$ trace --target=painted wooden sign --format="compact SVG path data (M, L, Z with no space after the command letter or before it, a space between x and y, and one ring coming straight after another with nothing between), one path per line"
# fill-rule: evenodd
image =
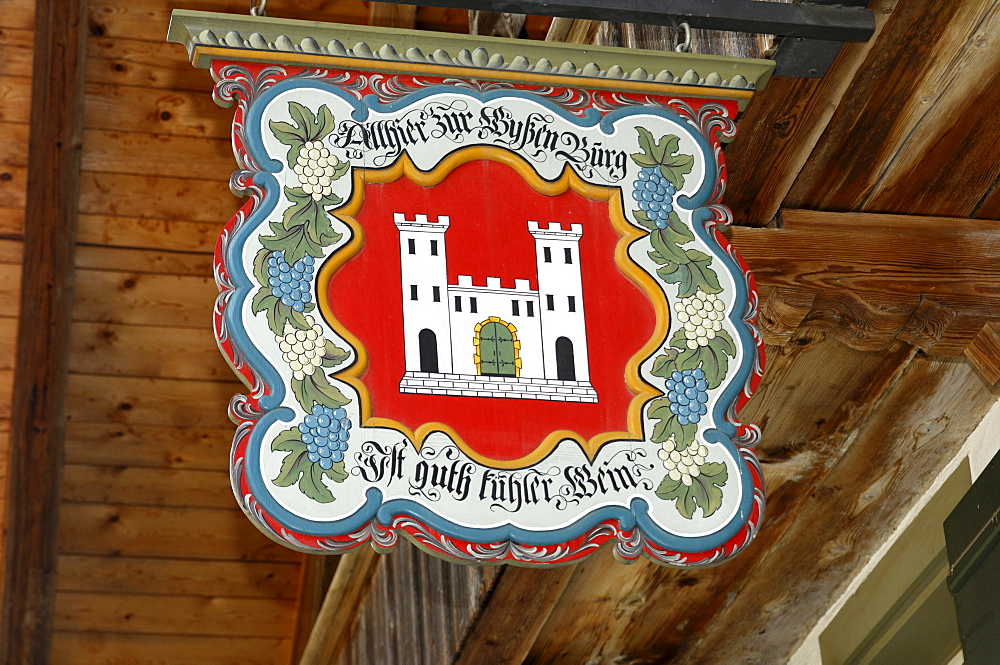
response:
M733 137L736 109L766 77L772 63L636 52L176 12L170 39L187 44L196 65L211 67L219 103L236 105L232 139L240 168L232 177L233 190L250 197L223 230L217 246L215 328L221 350L252 391L233 399L230 413L237 424L231 476L238 501L257 526L281 543L310 552L340 553L365 544L389 549L401 534L431 552L473 563L565 564L611 543L618 558L688 566L713 564L744 548L757 530L764 504L760 471L752 451L758 431L735 417L761 377L761 342L752 323L756 310L753 279L719 230L731 220L720 200L726 182L720 140ZM578 70L566 54L596 60ZM684 73L679 76L650 66L664 63Z

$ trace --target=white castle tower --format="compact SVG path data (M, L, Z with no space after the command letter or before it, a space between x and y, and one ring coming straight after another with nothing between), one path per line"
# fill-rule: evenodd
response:
M429 373L450 373L452 369L451 338L447 291L447 267L445 247L445 234L450 224L449 216L438 216L436 221L430 221L427 215L417 214L413 221L406 220L403 213L394 213L394 222L399 232L406 369Z
M571 224L569 230L563 230L559 223L551 223L543 230L537 221L528 221L528 230L535 239L538 287L540 300L543 355L547 378L563 380L589 381L589 369L580 261L579 242L583 234L582 224Z
M499 276L486 276L484 284L476 284L472 275L458 275L455 284L449 284L445 238L451 219L441 214L435 222L420 213L410 221L401 213L394 213L394 222L399 232L405 368L399 391L406 393L513 398L558 401L597 402L597 395L590 383L579 246L583 231L580 223L563 230L561 223L548 223L544 229L536 220L527 222L527 230L535 239L537 289L530 289L530 280L518 275L508 287Z

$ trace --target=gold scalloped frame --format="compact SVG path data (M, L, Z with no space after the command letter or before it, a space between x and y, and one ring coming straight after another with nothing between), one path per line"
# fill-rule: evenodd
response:
M360 377L368 366L368 353L361 341L336 319L325 296L318 298L319 308L327 323L355 349L358 358L354 364L333 377L351 385L358 393L363 426L388 428L398 432L409 439L418 451L427 437L434 432L446 433L465 454L482 465L500 469L516 469L539 463L564 439L575 440L591 462L606 442L624 439L643 440L642 406L649 400L662 394L640 378L639 365L661 345L669 329L670 315L665 296L653 278L628 256L628 246L645 233L627 222L622 212L622 202L619 188L585 182L567 165L557 179L550 181L543 180L525 159L504 149L491 146L472 146L449 154L429 172L419 170L405 152L391 166L380 169L353 168L353 195L349 201L333 213L353 230L353 237L324 263L317 276L317 293L326 294L334 276L341 266L360 252L364 243L364 230L355 217L362 208L365 184L391 183L403 177L420 186L432 187L440 183L458 166L472 161L487 160L504 164L514 169L534 191L545 196L556 196L570 190L590 200L607 201L611 225L620 238L615 247L614 260L619 270L643 291L653 306L656 321L651 338L626 363L624 380L634 395L629 405L626 420L628 430L605 432L588 439L571 430L556 430L547 435L531 453L515 460L495 460L476 453L447 423L427 422L413 430L392 419L372 415L371 395Z

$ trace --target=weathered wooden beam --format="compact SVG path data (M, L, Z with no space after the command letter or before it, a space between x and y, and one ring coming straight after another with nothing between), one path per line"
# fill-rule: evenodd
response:
M337 567L299 661L300 665L330 665L344 645L360 603L370 586L372 576L382 556L369 546L362 546L340 557Z
M4 578L0 609L0 662L12 665L47 662L52 628L60 480L63 458L64 418L73 276L73 261L80 175L84 65L87 36L87 0L39 0L35 1L34 50L26 208L21 295L12 414Z
M298 588L295 627L293 635L292 657L291 662L298 663L301 659L322 607L323 602L331 583L340 557L317 555L305 555L302 561Z
M868 10L818 4L805 5L777 1L755 2L751 0L662 0L655 2L640 0L491 0L423 0L431 6L475 10L498 10L524 14L602 21L611 15L627 22L669 27L685 21L694 27L710 30L735 30L741 32L775 34L835 41L863 41L869 39L873 31L873 18ZM393 3L402 0L386 0Z
M1000 324L992 322L984 326L965 350L965 355L982 374L988 383L994 386L1000 386Z
M507 13L476 10L469 10L469 34L475 35L496 36L512 38L519 37L526 21L526 16L522 14Z
M967 364L917 356L882 399L866 423L853 434L850 449L833 464L823 482L794 506L795 522L753 570L748 571L742 589L733 589L732 602L721 608L713 622L677 655L677 662L716 664L785 662L852 579L853 575L873 554L950 461L997 399ZM635 640L623 661L643 661L643 655L654 652L658 644L644 645Z
M798 507L807 501L833 463L849 449L852 434L868 419L877 400L914 355L913 349L900 344L876 353L853 350L817 330L799 331L791 345L767 348L768 371L756 395L740 415L743 420L761 424L764 435L756 450L762 463L768 494L767 514L757 539L740 555L718 567L696 570L673 570L641 560L626 568L609 557L594 557L581 564L532 647L526 662L565 665L589 662L657 663L684 662L729 665L742 660L683 659L677 656L709 626L746 583L755 564L771 553L798 518Z
M740 131L736 140L724 149L728 167L729 185L725 202L732 210L737 224L758 227L767 225L775 216L841 102L845 91L858 74L872 49L886 40L899 39L897 32L905 30L905 26L889 26L897 29L887 34L886 23L893 14L897 0L875 0L871 6L875 13L877 31L868 42L846 44L830 69L822 79L773 77L763 91L757 93L739 122Z
M381 2L369 2L369 25L395 28L412 29L416 22L416 5L398 4L393 4Z
M431 663L452 664L460 644L479 613L485 598L489 597L500 568L495 566L470 566L458 565L431 555L407 541L400 541L394 550L384 556L371 581L371 588L358 608L349 639L331 665L369 665L375 663L391 663L395 665L425 665Z
M509 566L503 570L488 600L484 605L478 618L467 635L453 665L478 665L484 663L519 663L523 662L540 631L563 593L575 569L571 566L548 569L538 569Z
M1000 173L1000 155L988 147L997 140L995 109L1000 97L996 82L1000 65L1000 47L990 38L1000 27L1000 4L994 0L955 3L951 0L924 0L899 3L858 75L844 93L839 107L803 168L783 205L790 208L864 211L963 217L971 215Z
M878 349L898 338L937 354L960 355L989 319L1000 317L1000 295L994 286L1000 282L1000 249L993 240L1000 231L1000 223L965 219L788 210L782 212L783 228L770 229L731 228L728 233L756 276L763 305L760 323L770 343L786 342L798 327L811 324L821 326L861 349Z
M602 22L580 19L557 18L553 19L546 36L546 41L553 41L582 44L593 44Z

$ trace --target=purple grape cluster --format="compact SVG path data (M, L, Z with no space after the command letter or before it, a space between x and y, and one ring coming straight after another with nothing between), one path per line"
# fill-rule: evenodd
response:
M683 426L692 423L698 423L703 415L707 414L708 386L704 371L700 368L680 371L674 371L666 382L667 396L670 403L670 411L677 416L678 423Z
M268 258L268 283L271 288L272 295L280 299L283 304L298 312L302 312L306 304L312 301L311 287L315 258L307 255L290 266L285 260L283 252L272 252Z
M306 446L309 460L326 470L332 468L333 464L343 461L344 455L348 448L349 431L351 427L351 423L344 408L333 409L317 404L298 426L302 441Z
M658 167L643 167L638 174L638 178L634 183L633 198L637 201L639 209L646 213L647 217L660 229L666 228L668 218L673 209L673 198L676 193L675 187L663 176Z

